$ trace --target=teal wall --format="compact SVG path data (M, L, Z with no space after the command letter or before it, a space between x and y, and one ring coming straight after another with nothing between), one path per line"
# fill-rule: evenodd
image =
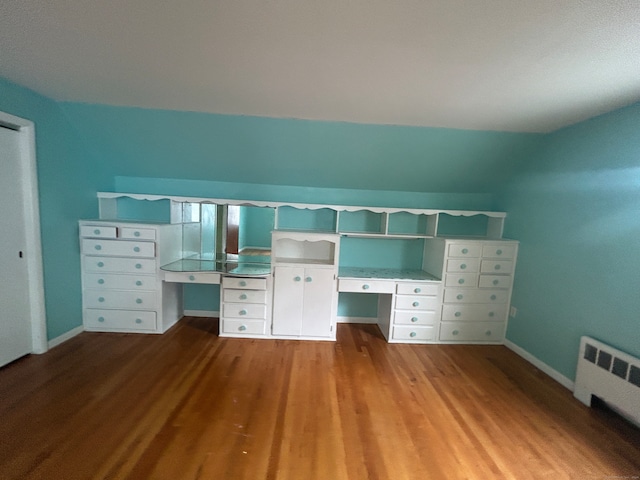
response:
M102 166L94 161L83 140L77 136L57 103L32 91L0 78L0 110L34 122L36 131L36 145L44 277L48 338L54 338L81 324L81 311L80 268L77 219L97 216L96 190L112 188L113 180L109 175L104 175Z
M521 243L512 302L519 309L516 318L510 319L507 335L509 339L570 379L574 378L580 335L589 335L639 357L640 355L640 105L636 104L558 131L547 136L542 149L531 157L528 165L498 197L498 207L507 211L506 236L519 239Z

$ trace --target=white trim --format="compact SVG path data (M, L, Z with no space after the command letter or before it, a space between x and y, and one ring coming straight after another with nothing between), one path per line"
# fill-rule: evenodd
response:
M197 310L185 310L184 312L184 316L203 317L212 317L219 318L219 311Z
M377 324L379 318L375 317L366 317L344 316L337 316L337 323L347 323L370 324Z
M32 353L41 354L48 350L46 326L46 315L44 293L44 278L43 271L38 190L35 135L35 126L33 122L0 111L0 123L16 128L19 135L21 168L24 173L21 178L22 184L26 242L27 279L29 286L29 295Z
M510 341L505 338L504 343L505 346L523 358L556 381L569 390L573 392L575 387L574 381L571 380L560 373L525 350L519 346Z
M81 325L49 341L48 342L48 348L50 349L55 347L63 343L81 333L84 331L84 327L85 326Z

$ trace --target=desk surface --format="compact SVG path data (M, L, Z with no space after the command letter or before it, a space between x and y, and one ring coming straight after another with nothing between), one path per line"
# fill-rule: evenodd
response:
M440 281L440 279L422 270L411 269L411 270L398 269L378 268L343 267L339 267L339 278L362 278L371 279L394 280L409 280L432 281Z

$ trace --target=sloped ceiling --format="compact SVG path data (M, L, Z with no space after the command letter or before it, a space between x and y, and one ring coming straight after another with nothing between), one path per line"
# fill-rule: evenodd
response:
M187 111L371 123L527 132L547 132L640 100L640 5L637 0L527 0L186 0L169 2L160 0L3 0L0 4L0 76L37 91L56 100Z

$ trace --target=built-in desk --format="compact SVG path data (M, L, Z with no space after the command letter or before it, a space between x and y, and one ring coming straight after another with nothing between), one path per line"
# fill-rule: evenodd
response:
M164 282L220 284L221 275L255 277L267 277L271 272L270 256L250 256L236 255L217 258L205 255L195 255L166 264L160 267L164 272Z

